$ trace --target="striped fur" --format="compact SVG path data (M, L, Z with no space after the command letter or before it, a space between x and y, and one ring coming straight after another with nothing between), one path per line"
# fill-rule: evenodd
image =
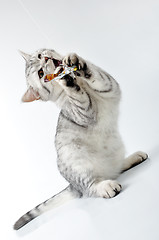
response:
M80 196L80 195L77 191L73 190L73 188L69 185L68 187L59 193L50 198L42 203L38 205L34 208L25 214L20 218L18 220L14 225L13 228L16 230L20 229L22 227L28 223L32 220L39 216L44 212L59 206L66 202L71 200L75 198L79 198Z
M55 139L55 144L57 152L57 162L58 168L62 176L70 183L69 187L57 195L39 205L20 218L14 225L14 229L19 229L36 217L48 210L73 198L86 197L98 197L109 198L113 197L121 191L121 185L114 180L120 173L133 165L146 159L147 155L141 152L138 152L125 159L125 154L124 147L118 129L118 110L121 94L119 86L115 79L103 70L73 53L67 55L63 57L53 50L41 49L31 55L21 53L26 61L26 77L28 87L32 93L32 101L34 97L34 93L38 94L39 98L44 101L53 101L59 106L61 110L58 121ZM65 64L78 66L78 70L76 73L76 80L67 75L64 79L44 83L44 76L49 73L53 73L61 61ZM25 102L25 97L22 98Z

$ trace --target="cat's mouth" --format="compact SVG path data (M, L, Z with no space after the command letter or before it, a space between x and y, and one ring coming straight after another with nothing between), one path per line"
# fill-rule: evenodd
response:
M62 61L60 60L58 60L53 58L52 60L55 66L56 69L61 63L62 65Z
M52 60L55 67L55 69L62 64L62 61L54 58L45 57L45 62L47 63L49 59ZM40 68L38 72L38 75L40 79L44 76L44 72L43 68Z
M62 65L62 61L54 58L45 57L45 61L47 64L47 62L50 58L53 62L56 69L61 63Z

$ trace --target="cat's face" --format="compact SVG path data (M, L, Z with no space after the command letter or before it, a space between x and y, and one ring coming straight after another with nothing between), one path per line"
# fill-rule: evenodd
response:
M62 56L53 50L44 49L40 49L31 55L21 52L21 54L26 61L26 69L25 71L28 89L24 95L22 99L23 102L29 102L40 99L46 101L50 99L53 91L53 82L49 82L45 83L44 80L45 75L54 73L56 67L57 67L61 64L62 60Z

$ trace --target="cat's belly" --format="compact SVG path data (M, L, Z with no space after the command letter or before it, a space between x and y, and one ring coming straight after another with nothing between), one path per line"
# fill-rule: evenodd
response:
M88 141L87 147L89 158L91 162L93 167L93 171L95 175L109 179L116 178L121 171L121 170L123 163L125 153L124 152L124 147L120 138L121 137L116 134L115 136L108 136L104 134L97 134L93 136L91 136L91 140L90 142Z
M91 172L96 177L107 179L111 179L117 177L121 170L124 158L124 148L121 140L119 134L110 135L102 133L97 133L89 132L81 132L77 134L67 134L67 139L64 133L60 134L56 136L56 146L58 154L58 162L59 168L64 166L68 168L70 167L79 171L80 172L87 171Z

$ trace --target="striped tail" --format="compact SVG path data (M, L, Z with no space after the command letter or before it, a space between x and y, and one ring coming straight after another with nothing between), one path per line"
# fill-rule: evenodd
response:
M79 193L77 192L69 185L68 187L56 195L55 195L44 202L38 205L34 208L25 214L20 218L17 221L13 226L14 230L18 230L19 229L34 219L39 216L43 213L49 210L57 207L62 205L68 201L73 200L71 199L79 198L81 197Z

